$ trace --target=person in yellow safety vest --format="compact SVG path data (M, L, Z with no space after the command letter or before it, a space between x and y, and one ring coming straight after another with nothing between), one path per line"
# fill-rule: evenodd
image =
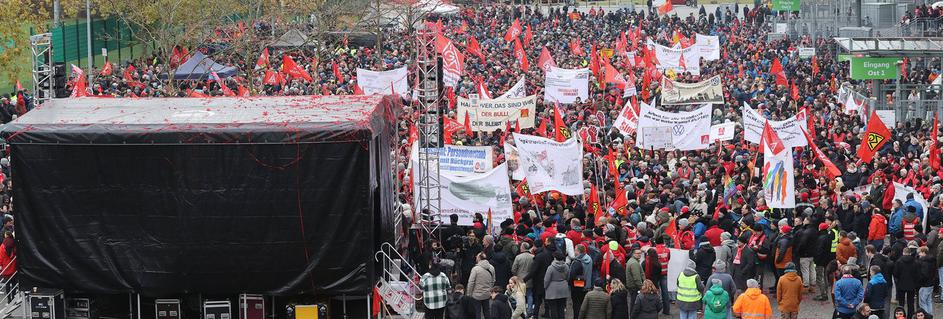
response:
M772 310L771 305L767 296L763 294L759 288L759 282L754 279L747 280L747 290L739 296L734 304L733 309L734 316L744 319L772 319Z
M703 283L695 269L696 265L694 261L689 260L684 270L679 276L677 282L677 300L679 303L680 319L697 319L697 313L702 304L701 301L702 296L700 292L704 290Z
M837 219L831 221L829 232L832 234L832 239L830 251L832 253L836 253L838 245L840 241L840 233L838 229L837 228L837 223L838 223Z

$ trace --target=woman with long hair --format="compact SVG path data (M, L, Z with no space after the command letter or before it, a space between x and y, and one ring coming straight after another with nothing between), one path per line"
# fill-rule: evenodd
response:
M637 319L658 319L658 314L662 309L662 303L659 290L651 279L646 279L643 283L640 293L635 300L632 312L632 318Z
M618 279L615 278L610 281L609 285L610 303L612 307L612 318L629 318L629 312L627 300L628 292L622 282Z
M507 287L507 293L515 302L515 306L513 310L511 318L514 319L524 319L527 315L526 311L527 307L526 298L526 283L517 276L512 276L509 280Z
M642 267L645 274L645 278L650 280L653 282L658 282L661 278L661 263L659 262L658 255L655 248L649 248L646 254L646 257Z

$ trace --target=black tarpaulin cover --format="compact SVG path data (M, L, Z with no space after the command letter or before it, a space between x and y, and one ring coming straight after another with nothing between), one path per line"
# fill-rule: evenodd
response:
M176 293L260 293L282 295L306 292L333 294L366 294L375 282L373 256L377 243L388 237L390 196L381 195L390 191L388 157L393 115L399 109L395 99L376 97L305 97L297 98L217 99L80 99L55 101L31 112L6 127L0 133L11 142L20 280L21 287L51 287L90 293L116 293L137 292L149 295Z

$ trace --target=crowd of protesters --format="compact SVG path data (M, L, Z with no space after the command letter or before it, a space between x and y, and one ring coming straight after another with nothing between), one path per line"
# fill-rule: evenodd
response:
M736 7L680 16L641 11L591 9L576 13L565 7L537 10L531 7L489 6L462 9L457 16L429 17L429 24L441 23L443 34L464 50L473 36L481 46L482 57L466 53L464 75L453 93L461 97L478 92L474 83L481 82L492 92L504 92L524 75L527 93L537 95L537 123L553 118L553 103L543 103L544 73L535 63L543 47L549 49L559 68L581 68L590 65L590 46L610 47L626 32L640 28L642 37L630 49L641 55L646 40L669 45L677 35L693 39L696 33L719 36L723 59L701 62L699 75L677 74L678 82L696 82L719 74L723 80L725 104L714 104L712 122L741 122L742 105L749 103L770 120L783 120L802 108L809 110L812 138L842 173L833 179L808 148L795 149L796 209L768 209L754 167L757 145L738 139L700 151L657 151L633 149L634 136L625 136L611 126L626 102L618 88L603 89L591 79L589 99L560 107L570 132L588 131L583 175L586 191L583 197L554 194L514 194L514 220L488 222L484 216L476 216L474 226L444 225L438 238L410 248L419 270L425 311L428 317L503 319L539 318L563 319L569 306L574 319L655 318L675 312L681 317L769 319L775 311L785 318L796 318L804 303L831 301L835 318L931 318L943 271L941 176L929 161L931 145L940 132L931 132L932 117L897 122L890 142L868 163L856 156L867 117L845 109L837 87L868 88L849 78L848 62L838 62L833 40L804 38L767 41L768 21L777 17L766 7ZM414 69L413 41L384 41L381 47L365 47L343 41L318 44L318 49L273 50L258 70L256 57L215 57L218 62L239 67L240 74L222 81L229 88L245 87L252 95L356 94L356 69L388 70L404 66ZM156 57L114 64L108 72L95 71L90 94L119 97L220 96L226 93L216 81L185 82L172 87L166 81L168 71ZM633 73L639 97L652 97L653 104L673 112L680 108L661 105L659 79L643 84L647 70L616 53L610 61L623 74ZM419 114L409 98L399 125L402 207L411 202L407 166L409 129ZM903 83L929 84L941 72L939 58L926 58L904 62ZM504 34L514 19L533 29L527 49L530 68L523 70ZM502 131L473 133L448 132L454 144L493 146L495 163L503 162ZM283 54L288 54L314 78L268 82L267 71L279 70ZM604 216L593 216L587 207L591 185L604 189L598 200L607 207L615 201L615 183L624 187L627 205L607 208ZM2 99L0 114L4 123L33 107L28 93ZM925 209L915 198L895 199L893 182L911 187L929 201ZM677 278L668 278L673 248L689 252ZM774 60L780 61L791 85L778 85L769 70ZM798 47L816 47L815 62L797 57ZM391 31L391 39L412 38L410 31ZM894 92L862 92L868 95L894 98ZM571 41L580 41L582 54L572 52ZM849 191L868 184L871 190L862 194ZM937 10L921 10L918 14L934 15ZM540 134L534 129L523 129L522 134ZM615 174L607 169L611 160L617 169Z

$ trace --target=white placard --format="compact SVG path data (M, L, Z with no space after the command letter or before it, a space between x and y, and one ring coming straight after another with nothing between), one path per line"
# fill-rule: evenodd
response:
M710 104L704 105L694 111L673 113L659 110L642 103L640 109L638 131L644 131L644 128L655 127L669 127L671 131L671 140L675 149L680 150L696 150L709 148L710 142L711 114L712 108ZM645 141L637 141L636 146L644 149L655 148L659 148L659 145L652 145Z
M583 188L582 145L577 138L571 138L564 142L559 142L541 137L515 133L514 139L518 152L520 165L524 170L532 194L554 190L567 195L583 195Z
M713 141L727 141L733 139L736 125L736 123L732 122L726 122L724 123L711 126L711 132L710 139L713 143Z
M886 127L892 130L896 127L896 114L895 110L876 110L875 112L879 119L884 123Z
M613 126L619 130L621 134L628 136L636 132L638 124L638 115L635 110L631 103L626 103L620 113L616 120L614 121Z
M508 175L507 165L503 163L482 175L463 177L459 177L444 173L440 174L441 220L445 223L449 222L450 215L455 214L459 217L458 225L469 226L473 224L473 216L478 213L485 217L490 209L492 215L492 221L500 222L513 217L511 190Z
M408 74L406 67L396 69L387 71L374 71L357 68L357 83L365 95L369 95L378 94L382 95L393 94L399 94L405 98L409 92L408 82L407 78Z
M551 67L546 74L544 94L544 98L545 102L557 102L565 104L570 104L575 102L578 98L582 101L587 101L589 96L588 92L589 76L590 72L588 68L578 69L564 69L555 67Z
M719 36L711 36L699 34L696 34L696 41L694 45L700 57L707 61L712 61L720 59L720 53L721 53L719 41Z
M798 50L798 55L800 59L809 59L815 55L817 50L813 47L799 47Z
M672 47L668 47L657 44L653 42L648 42L649 47L654 50L658 65L656 66L660 70L672 69L677 73L689 72L693 75L700 75L700 55L697 48L693 46L686 48L681 48L680 43ZM681 60L682 54L684 57L684 66L681 65Z
M724 103L724 99L721 76L717 75L701 82L693 83L685 83L673 81L664 76L662 79L662 104L667 105L715 103L720 104Z
M457 105L457 121L460 123L465 123L465 115L468 114L472 130L477 131L492 132L498 129L505 129L510 122L512 127L516 121L521 128L533 128L535 124L536 102L536 96L532 95L524 98L514 98L482 100L478 100L477 104L473 103L473 100L459 97Z
M493 168L493 151L491 146L470 146L446 145L442 148L436 149L434 148L424 149L432 154L437 154L440 163L439 167L440 171L456 176L465 176L483 174L489 171ZM411 165L418 165L419 150L417 142L411 148L410 157Z
M803 147L809 145L801 130L808 130L808 124L805 109L802 109L795 115L785 120L779 121L769 121L770 125L783 142L786 147ZM748 104L744 103L742 114L743 121L744 139L749 142L759 145L762 134L764 125L767 119L755 110Z

